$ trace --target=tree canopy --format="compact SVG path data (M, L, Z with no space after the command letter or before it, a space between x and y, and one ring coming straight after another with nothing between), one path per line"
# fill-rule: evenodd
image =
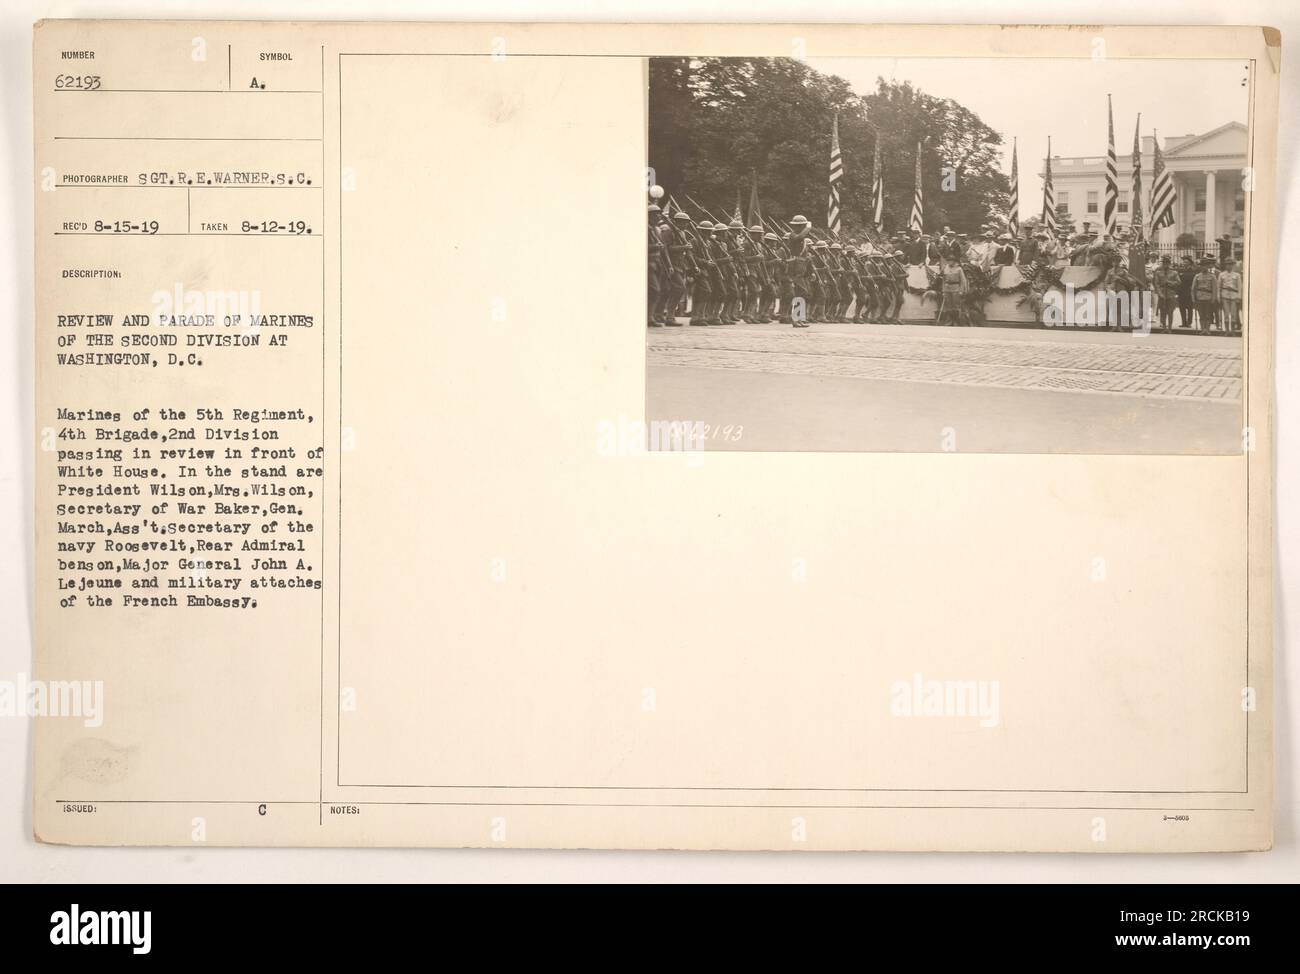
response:
M837 113L845 175L839 184L844 228L851 232L870 224L873 153L879 138L884 184L884 221L887 231L906 227L912 203L917 142L921 143L925 221L927 231L947 225L960 232L977 233L988 220L1005 218L1010 184L999 168L1002 137L971 111L952 99L931 96L909 84L877 79L876 91L860 96L840 77L823 74L794 58L653 58L650 62L649 111L650 164L660 185L697 216L685 200L688 194L720 216L732 214L738 195L747 209L752 174L765 213L787 219L800 212L820 226L825 224L832 122Z

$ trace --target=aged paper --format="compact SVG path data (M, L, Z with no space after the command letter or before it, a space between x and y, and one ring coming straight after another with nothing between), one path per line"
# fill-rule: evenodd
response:
M1158 851L1267 849L1272 842L1272 456L1274 165L1280 41L1266 28L584 26L45 21L35 26L37 663L24 699L39 701L33 812L39 840L72 844L365 845L639 848ZM1169 227L1085 239L1093 201L1055 166L1056 214L1082 236L1082 260L1034 261L993 232L986 253L997 283L969 322L971 280L934 247L978 246L983 225L958 208L963 169L932 141L883 158L884 232L862 202L873 167L869 75L887 61L894 80L922 78L922 62L1117 73L1112 121L1127 225L1149 222L1152 184L1129 196L1127 157L1181 90L1122 85L1128 67L1197 60L1233 71L1232 115L1194 135L1238 140L1222 162L1173 131L1157 137L1183 195ZM774 202L807 167L789 145L711 183L701 139L664 149L709 84L754 85L760 69L848 78L829 165L819 142L806 265L787 250L802 226ZM1177 254L1185 232L1208 295L1165 335L1153 314L1102 320L1070 335L1032 326L1045 297L1032 268L1098 296L1119 290L1116 253ZM1045 147L1017 141L1021 215L1037 216ZM750 192L769 201L756 232L772 268L742 272ZM865 279L893 230L919 255L877 286ZM1100 139L1073 137L1063 108L1052 157L1104 157ZM692 74L693 106L654 115L670 70ZM906 237L914 172L925 239ZM856 252L846 253L855 220L872 222Z

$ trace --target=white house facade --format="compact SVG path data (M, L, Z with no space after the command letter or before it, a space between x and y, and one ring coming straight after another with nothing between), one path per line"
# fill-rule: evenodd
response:
M1182 234L1191 233L1202 247L1226 234L1235 244L1242 240L1246 220L1248 137L1246 125L1231 121L1206 133L1163 137L1161 149L1177 193L1173 226L1161 230L1155 239L1162 244L1174 244ZM1052 174L1058 213L1068 215L1080 231L1088 223L1094 231L1102 227L1105 192L1105 160L1103 156L1075 157L1052 156ZM1120 195L1118 221L1122 229L1129 225L1132 214L1132 143L1117 145ZM1150 195L1152 189L1154 138L1146 135L1142 140L1142 219L1149 228L1151 218Z

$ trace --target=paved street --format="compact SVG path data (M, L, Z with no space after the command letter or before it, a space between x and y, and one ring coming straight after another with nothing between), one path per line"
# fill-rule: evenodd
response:
M917 325L816 325L804 330L782 325L739 325L648 329L648 419L701 421L710 429L743 426L740 437L709 437L705 449L937 451L944 427L956 430L958 451L1235 454L1240 447L1242 378L1240 339L1187 335L1109 333L1008 328L956 329Z

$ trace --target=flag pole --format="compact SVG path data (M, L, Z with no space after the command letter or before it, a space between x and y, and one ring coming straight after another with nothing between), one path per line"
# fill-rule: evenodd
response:
M1114 135L1112 95L1108 92L1108 138L1105 168L1106 173L1105 196L1103 211L1103 231L1105 235L1114 236L1118 215L1118 171Z
M1007 221L1007 233L1014 238L1019 237L1020 227L1019 213L1018 170L1018 138L1013 136L1013 150L1010 183L1009 205Z
M838 184L844 172L838 132L838 111L835 111L833 122L828 177L827 227L829 232L838 238L841 226L840 215L840 193Z

